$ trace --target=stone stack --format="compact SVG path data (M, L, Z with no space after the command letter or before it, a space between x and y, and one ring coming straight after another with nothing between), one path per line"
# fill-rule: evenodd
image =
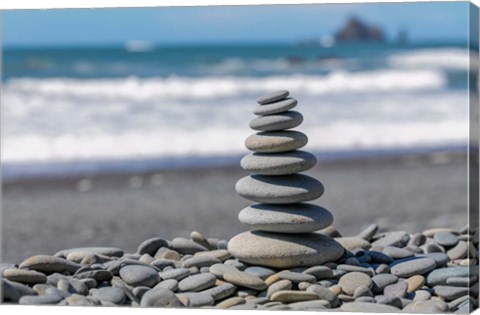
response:
M308 140L307 136L301 132L290 130L302 124L303 117L300 113L292 110L297 104L296 100L288 97L289 91L279 91L258 98L258 104L253 113L259 116L250 122L250 128L260 131L246 139L245 146L253 152L242 159L241 167L253 174L239 180L236 185L236 192L245 198L258 203L243 209L239 214L239 221L254 229L231 238L227 248L236 258L247 263L282 268L317 265L336 260L344 254L344 248L332 239L314 232L327 227L333 223L333 215L322 207L305 202L315 200L324 193L324 186L316 179L300 173L313 167L316 163L316 157L310 153L299 150L307 144Z

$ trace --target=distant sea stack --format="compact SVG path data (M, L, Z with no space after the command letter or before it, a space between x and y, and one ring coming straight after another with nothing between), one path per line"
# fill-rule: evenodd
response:
M369 25L362 21L357 18L350 18L344 26L335 34L335 38L337 42L384 42L385 38L382 30L376 27Z
M344 249L340 244L326 236L314 232L330 226L333 221L333 216L327 209L307 202L320 198L324 191L323 185L314 178L300 173L312 168L316 163L315 156L299 149L307 144L308 139L306 135L298 131L289 130L302 124L303 117L299 112L291 110L297 105L297 100L288 97L289 91L278 91L259 98L254 114L260 116L250 121L250 128L260 131L246 139L245 146L253 152L242 159L241 167L253 174L239 180L235 187L238 194L256 203L242 210L239 214L239 221L253 230L235 236L228 244L228 249L233 256L246 263L278 268L285 268L316 265L338 260L344 253Z

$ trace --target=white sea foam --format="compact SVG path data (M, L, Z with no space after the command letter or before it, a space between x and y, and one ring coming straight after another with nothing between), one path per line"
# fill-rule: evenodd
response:
M469 50L458 48L446 48L440 49L436 49L421 49L390 55L387 60L388 64L394 67L421 69L437 69L460 70L469 70ZM479 62L473 57L471 60L473 66Z

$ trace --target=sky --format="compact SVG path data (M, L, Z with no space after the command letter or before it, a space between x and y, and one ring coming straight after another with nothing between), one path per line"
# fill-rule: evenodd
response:
M63 46L124 44L127 40L144 40L158 44L192 44L205 43L292 42L317 38L335 33L349 17L355 16L373 25L383 28L388 38L393 39L400 29L407 29L411 41L466 41L468 25L468 2L430 2L424 3L321 4L309 5L277 5L273 6L211 7L130 8L112 9L26 10L2 11L2 30L4 47L17 46L47 46L58 45Z

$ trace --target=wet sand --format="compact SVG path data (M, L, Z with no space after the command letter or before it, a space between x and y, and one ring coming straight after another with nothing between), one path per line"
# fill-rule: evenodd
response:
M187 237L192 230L200 231L208 237L227 239L247 229L237 221L237 212L251 203L236 194L234 189L235 181L248 174L239 167L173 170L136 174L103 175L96 177L41 180L26 180L3 184L2 209L2 262L18 262L34 254L52 254L64 248L100 245L116 246L133 253L140 242L154 236L170 239L176 237ZM467 223L467 162L465 154L435 154L330 162L319 162L316 167L306 173L322 181L326 189L324 196L314 202L331 210L335 218L334 226L344 235L354 235L371 223L377 223L384 229L417 232L433 227L461 227Z

